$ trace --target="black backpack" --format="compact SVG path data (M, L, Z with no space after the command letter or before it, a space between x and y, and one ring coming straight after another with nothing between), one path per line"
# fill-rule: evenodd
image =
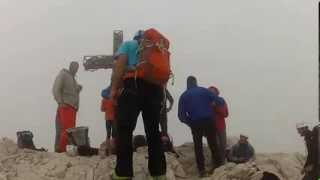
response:
M144 135L136 135L135 137L134 135L133 142L133 150L136 151L137 149L137 148L145 146L147 146L147 141Z
M29 149L39 151L47 151L46 149L42 148L39 149L35 147L33 140L33 134L32 132L27 130L28 131L19 131L15 134L17 134L17 144L18 148L23 149Z
M33 133L30 131L19 131L15 134L17 134L17 142L18 148L19 148L23 149L21 148L31 149L35 150L36 148L33 142Z

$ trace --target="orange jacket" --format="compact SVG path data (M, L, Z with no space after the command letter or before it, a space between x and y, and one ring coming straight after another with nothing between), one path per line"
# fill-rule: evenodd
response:
M112 101L109 99L103 98L101 102L101 111L104 112L105 112L105 120L109 120L110 121L114 120L114 109Z

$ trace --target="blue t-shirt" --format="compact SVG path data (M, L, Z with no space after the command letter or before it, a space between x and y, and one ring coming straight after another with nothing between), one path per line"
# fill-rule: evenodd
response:
M136 40L132 40L130 41L126 41L123 43L121 45L118 49L115 55L116 56L122 55L126 55L128 59L127 60L127 64L128 68L134 68L138 62L137 51L138 53L138 48L139 46L137 41Z

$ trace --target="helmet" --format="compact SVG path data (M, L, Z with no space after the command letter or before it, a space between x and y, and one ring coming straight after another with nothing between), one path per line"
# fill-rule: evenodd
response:
M139 41L142 37L144 33L144 31L142 30L138 30L135 34L133 38L133 40L135 40Z

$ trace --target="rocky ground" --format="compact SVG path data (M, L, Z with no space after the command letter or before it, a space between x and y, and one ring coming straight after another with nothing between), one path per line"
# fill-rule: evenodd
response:
M48 152L37 152L30 150L25 150L18 149L15 143L11 140L3 137L0 141L0 180L109 180L109 176L115 165L115 156L105 157L98 156L90 157L71 157L65 154L60 154ZM260 180L264 171L270 172L276 175L282 180L301 180L300 171L302 167L304 159L301 154L292 154L278 153L276 154L258 154L255 161L240 165L229 163L222 167L216 169L212 176L204 179L211 180ZM172 154L167 154L168 171L167 174L168 180L187 180L198 179L196 175L196 169L192 144L189 143L176 148L180 156L178 159ZM142 180L147 179L148 175L146 148L140 148L134 156L135 180ZM209 154L206 149L206 159L209 159Z

